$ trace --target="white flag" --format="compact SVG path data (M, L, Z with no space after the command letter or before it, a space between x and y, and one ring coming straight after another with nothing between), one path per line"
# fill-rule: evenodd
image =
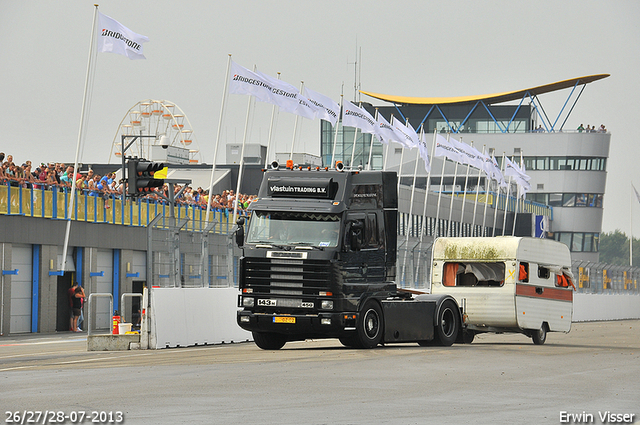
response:
M428 150L426 140L425 133L421 132L421 135L420 135L418 148L420 156L424 161L425 167L425 171L429 174L431 167L428 154Z
M229 92L237 94L246 94L255 96L257 100L264 102L274 103L271 95L272 86L267 79L262 76L239 65L232 61L231 64L231 78L229 84Z
M640 195L633 184L634 183L631 183L635 194L638 201L640 204Z
M299 91L293 85L260 72L256 70L255 74L268 83L271 92L270 99L266 101L276 105L283 111L291 113L295 113L296 109L298 106L298 97Z
M483 165L482 169L491 179L495 180L501 184L504 182L504 178L495 158L487 155L482 154L483 161Z
M472 166L476 168L482 169L483 165L482 154L476 149L469 145L463 142L450 138L450 143L458 150L461 155L462 163Z
M398 142L404 146L411 149L415 147L418 147L420 143L418 135L411 125L407 121L407 125L405 125L401 122L397 120L393 117L392 121L392 125L398 135Z
M377 123L376 121L377 128L376 135L382 144L387 144L392 141L396 141L397 137L393 127L391 125L384 117L382 114L378 113L377 118Z
M142 44L149 41L148 37L135 33L115 20L99 12L98 13L98 22L100 33L98 38L97 47L98 52L107 52L120 54L126 56L130 59L146 59L143 53L143 48Z
M340 105L331 99L304 86L304 95L308 100L320 109L317 114L318 118L328 121L334 126L336 125L340 111Z
M503 173L498 164L496 158L495 160L495 156L492 156L491 158L493 165L495 174L495 178L492 174L492 178L494 178L498 183L500 187L506 187L508 186L504 178L504 177Z
M442 135L438 134L436 138L436 145L435 149L434 156L439 157L445 157L451 160L462 164L463 160L461 155L459 151L444 137Z
M298 93L297 97L298 105L293 113L309 119L313 119L317 118L318 114L324 110L315 104L311 102L308 98L299 93Z
M359 128L364 133L376 134L377 132L376 121L366 110L355 105L347 100L343 106L342 122L343 126L347 126Z
M518 186L522 187L524 194L531 189L531 187L528 181L525 177L528 177L522 171L518 165L514 163L507 157L504 158L506 163L504 175L506 176L510 176L514 179Z

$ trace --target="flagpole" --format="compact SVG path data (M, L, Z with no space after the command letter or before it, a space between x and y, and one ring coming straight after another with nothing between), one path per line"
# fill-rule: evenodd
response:
M500 185L498 185L498 187L496 191L496 203L494 211L494 219L493 224L492 237L495 237L496 229L495 229L497 217L497 213L499 201L499 195ZM503 166L502 174L504 175L505 165L505 153L503 152L502 162Z
M418 152L415 163L412 183L412 187L410 199L410 203L408 223L411 224L412 220L413 204L415 192L415 184L418 166L419 158L419 152ZM409 238L410 234L409 230L405 228L406 234L406 243L405 241L406 252L407 252L403 258L403 264L402 269L401 282L404 286L405 271L406 263L406 259L408 255ZM421 138L422 136L422 126L421 128ZM410 227L413 229L413 226Z
M70 234L70 229L72 218L74 211L76 187L76 175L78 172L78 164L80 148L84 129L86 106L89 89L88 89L90 77L92 58L94 52L96 19L98 10L98 4L94 4L95 8L94 11L90 41L90 47L85 80L83 98L77 142L74 164L73 174L71 178L71 192L68 210L67 222L63 247L62 267L60 271L64 273L66 266L66 259Z
M467 188L468 181L470 169L470 165L468 163L467 165L467 169L465 177L465 181L463 193L463 198L461 210L461 216L460 220L461 228L463 228L463 224L465 209L466 200ZM473 142L472 141L470 145L473 149ZM462 141L462 136L460 139L461 143ZM472 231L473 233L473 228Z
M367 166L367 170L371 170L371 165L372 155L374 140L374 136L372 133L371 138L371 140L369 156ZM375 108L375 115L374 119L376 120L377 123L378 115L378 108Z
M630 204L630 254L629 263L631 268L633 265L633 252L632 243L633 239L632 220L633 220L632 209L633 201L631 201ZM634 189L633 185L631 181L632 188L635 193L635 187Z
M276 111L277 109L275 104L273 104L270 124L268 140L267 145L267 149L265 161L265 169L267 169L268 168L269 160L270 149L272 140L273 130L275 121ZM280 80L281 74L280 72L277 72L277 79Z
M509 182L508 184L506 198L504 211L503 220L502 236L506 235L505 234L506 221L508 206L510 191L511 184L513 179L511 175L509 177ZM506 165L505 167L505 172L506 170Z
M512 231L512 236L515 236L516 221L519 208L521 192L525 188L521 188L519 184L517 186L517 191L516 206L514 215L514 219ZM520 156L521 156L520 161L520 168L522 169L523 160L522 151L521 149Z
M440 237L440 231L439 216L441 201L443 182L444 184L444 177L446 161L446 157L442 157L443 164L442 165L442 169L440 183L440 187L438 195L437 207L436 214L436 237ZM449 141L449 133L447 133L447 144Z
M220 140L226 100L228 92L229 77L231 62L231 54L228 55L228 60L223 91L219 120L212 164L211 176L209 186L209 195L207 199L207 208L205 218L205 228L207 227L209 220L209 214L211 210L211 203L213 196L213 189L214 177L216 166L216 162Z
M473 236L475 232L474 232L476 216L479 193L479 190L480 180L482 172L483 169L479 168L478 171L478 175L476 187L476 194L474 204L473 214L472 221L472 236ZM482 161L483 159L483 168L485 165L484 166L485 146L487 145L483 145L483 150L482 152L483 156Z
M356 143L357 139L358 127L355 127L353 144L352 145L352 151L351 158L349 166L350 166L350 169L354 169L353 162L354 162ZM361 107L361 101L358 106L359 107Z
M430 189L430 183L431 171L432 167L430 165L427 175L427 179L425 187L425 196L423 208L422 220L422 224L420 233L419 244L422 248L422 242L425 231L425 226L427 211L427 200ZM432 163L433 160L435 149L437 133L437 129L434 127L434 135L431 154L430 158ZM417 277L419 272L420 261L418 260L416 268L415 276Z
M387 144L385 152L385 154L383 166L383 171L386 171L389 152L391 142L390 140ZM392 122L394 118L393 114L391 114L390 122Z
M244 132L243 137L243 141L242 145L240 162L239 166L238 179L236 188L235 199L233 203L233 216L232 223L235 224L237 219L238 211L238 206L241 183L244 161L244 153L248 131L249 122L251 107L254 96L249 96ZM254 64L254 72L256 71L256 67Z
M299 116L300 115L296 114L294 125L293 139L291 149L290 159L293 159L294 149L296 139ZM301 80L300 93L303 93L304 82L302 81Z
M338 128L341 121L342 120L338 120L337 122L336 120L336 126L334 136L334 140L332 153L331 160L331 164L329 164L329 167L332 168L334 167L335 156L335 152L337 144ZM343 108L343 94L341 94L340 101L340 105L341 111Z

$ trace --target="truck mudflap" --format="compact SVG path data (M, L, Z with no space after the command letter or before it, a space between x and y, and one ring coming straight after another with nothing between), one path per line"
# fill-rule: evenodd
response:
M344 336L355 331L357 313L353 312L341 312L323 313L303 315L294 315L259 313L254 313L242 310L237 312L237 322L240 327L246 330L254 332L264 332L284 334L288 336L287 340L291 341L317 337L327 338Z

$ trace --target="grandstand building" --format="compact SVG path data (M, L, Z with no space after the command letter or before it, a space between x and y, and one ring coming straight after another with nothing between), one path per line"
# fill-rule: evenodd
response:
M521 158L532 185L524 203L504 202L505 193L476 169L458 166L447 159L443 169L442 158L432 158L425 236L448 234L465 235L495 235L511 234L514 228L513 221L516 216L515 234L551 237L568 245L574 259L597 262L599 236L601 232L610 136L609 132L588 132L565 128L566 121L587 84L606 78L609 74L600 74L566 80L526 89L490 95L440 98L394 96L362 91L361 93L384 103L379 105L366 103L361 105L372 114L381 114L388 120L393 116L409 123L419 132L422 127L430 149L434 132L444 133L495 156L501 167L503 154L520 164ZM410 207L411 192L419 192L426 187L427 174L423 166L416 166L417 149L410 151L393 142L388 149L375 138L372 145L370 134L354 133L354 128L338 126L337 133L329 123L323 121L321 129L321 154L325 165L339 159L348 166L378 169L394 169L400 172L401 227L420 226L424 195L413 196L416 206ZM562 90L569 92L565 104L556 116L549 117L542 104L541 95ZM434 208L438 192L443 193L439 209ZM489 202L486 214L483 204L473 207L477 200ZM506 203L507 218L502 214ZM452 193L456 199L450 203Z

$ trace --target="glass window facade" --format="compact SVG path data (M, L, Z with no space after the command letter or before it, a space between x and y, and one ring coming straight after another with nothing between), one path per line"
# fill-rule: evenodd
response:
M334 156L334 161L341 161L347 166L351 166L352 152L353 156L354 167L361 165L366 168L369 161L371 148L372 149L371 158L371 169L382 169L383 163L383 145L375 138L373 138L373 147L371 143L372 139L372 135L359 131L355 134L355 128L351 127L343 127L339 121L337 135L334 127L328 121L321 120L322 160L324 166L330 166L332 155Z
M555 207L589 207L602 208L603 204L603 194L573 193L527 193L526 199L535 202Z
M599 233L579 232L555 232L554 239L567 245L572 252L598 252Z
M606 158L567 157L534 157L531 156L523 158L526 170L543 171L565 170L584 171L606 171Z

